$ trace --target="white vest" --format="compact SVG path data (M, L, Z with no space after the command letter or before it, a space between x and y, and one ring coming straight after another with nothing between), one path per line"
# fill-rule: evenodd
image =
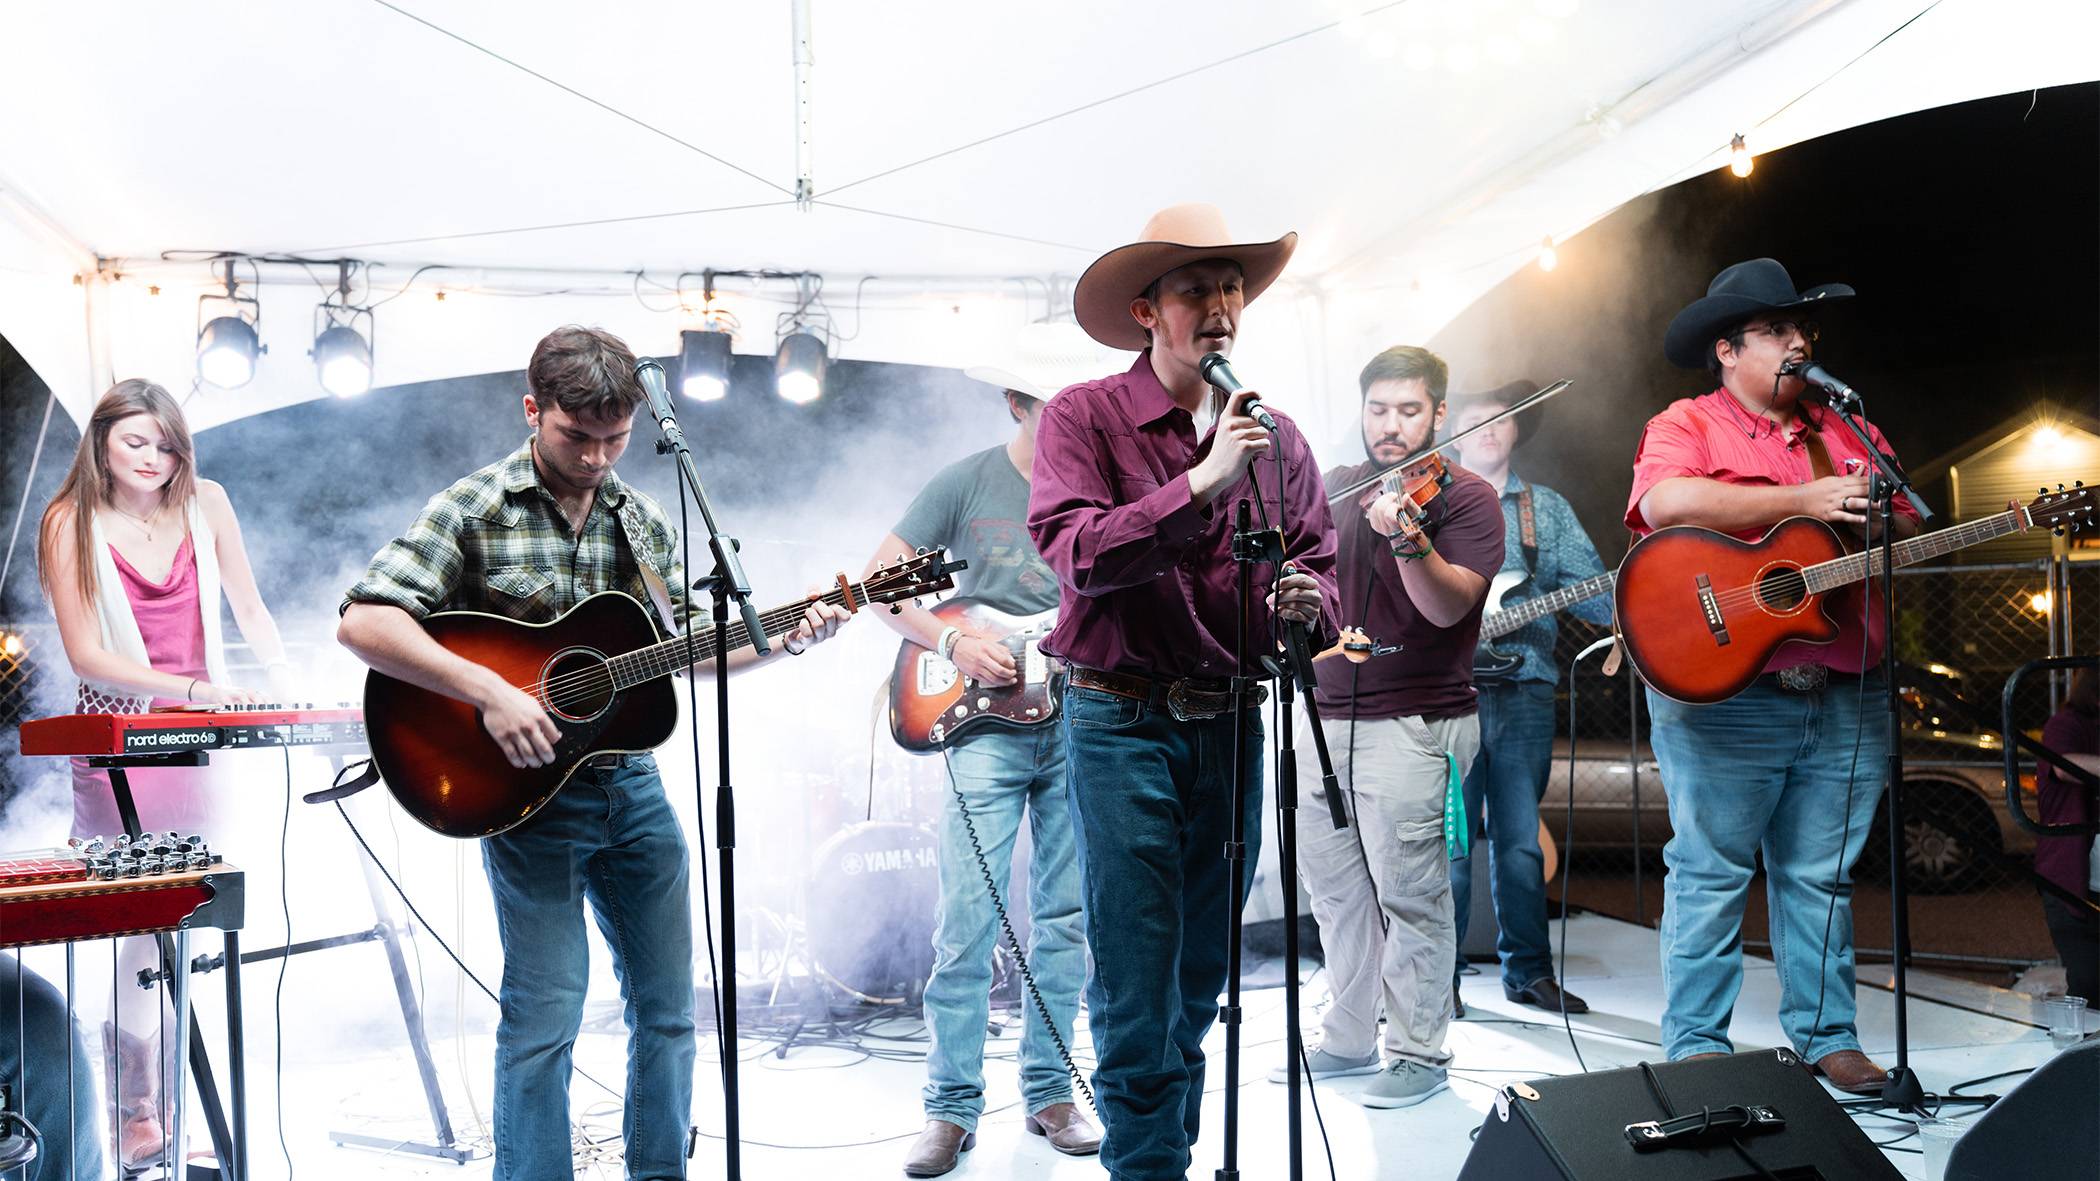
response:
M97 588L94 607L99 623L101 644L107 651L142 665L149 664L145 643L130 604L109 543L97 516L91 523L91 541ZM226 671L221 622L222 606L220 572L214 534L206 521L199 498L193 497L186 517L197 574L199 608L202 619L207 677L213 683L225 684ZM82 679L79 694L83 712L140 712L151 699Z

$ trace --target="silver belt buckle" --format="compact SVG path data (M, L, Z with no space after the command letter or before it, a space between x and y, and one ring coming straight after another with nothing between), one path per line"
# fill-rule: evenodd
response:
M1828 683L1829 667L1819 664L1804 664L1785 668L1776 674L1781 687L1791 692L1808 693L1821 691Z
M1229 687L1221 692L1202 692L1203 697L1220 699L1215 708L1195 705L1190 700L1193 691L1189 689L1189 682L1184 679L1170 683L1165 699L1170 713L1178 721L1209 720L1229 712L1232 707L1232 694ZM1255 685L1247 695L1249 707L1258 707L1267 700L1267 686Z

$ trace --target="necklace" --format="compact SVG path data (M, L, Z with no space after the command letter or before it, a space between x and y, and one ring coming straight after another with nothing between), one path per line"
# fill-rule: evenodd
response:
M150 518L142 518L117 507L113 502L108 507L117 514L137 524L146 537L149 543L155 540L154 529ZM157 509L154 515L159 514Z

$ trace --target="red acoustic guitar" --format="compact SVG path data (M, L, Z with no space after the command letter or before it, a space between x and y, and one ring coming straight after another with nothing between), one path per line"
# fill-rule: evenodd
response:
M1828 644L1839 632L1823 602L1829 594L1883 572L1880 546L1850 554L1829 524L1802 516L1783 521L1754 543L1692 525L1661 528L1635 544L1622 562L1615 585L1615 626L1627 657L1648 685L1669 698L1692 704L1712 704L1736 695L1753 681L1783 643ZM1893 561L1899 567L2040 526L2076 531L2094 526L2094 490L2080 485L2047 493L2004 513L1895 543Z
M465 838L498 834L524 822L548 802L584 761L599 754L648 752L671 736L678 706L668 678L692 663L705 663L716 656L712 627L690 636L661 640L652 613L626 594L609 591L590 596L550 623L534 625L480 612L439 612L422 620L425 630L445 649L485 666L539 699L561 732L554 763L538 768L513 768L486 731L473 705L372 671L366 682L364 714L373 761L396 801L415 819L440 834ZM856 612L864 604L896 602L950 588L961 563L947 561L944 550L931 550L883 567L857 585L838 575L837 589L762 612L761 623L768 638L785 635L796 627L812 597ZM730 651L750 642L744 624L734 621L727 630Z

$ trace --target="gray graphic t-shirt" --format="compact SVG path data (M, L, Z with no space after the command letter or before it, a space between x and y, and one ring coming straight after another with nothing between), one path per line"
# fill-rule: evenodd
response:
M1029 488L1001 444L958 461L938 472L921 491L892 531L914 547L946 546L952 556L968 561L969 568L958 576L958 593L1012 614L1025 616L1056 608L1059 596L1056 576L1039 555L1026 528Z

